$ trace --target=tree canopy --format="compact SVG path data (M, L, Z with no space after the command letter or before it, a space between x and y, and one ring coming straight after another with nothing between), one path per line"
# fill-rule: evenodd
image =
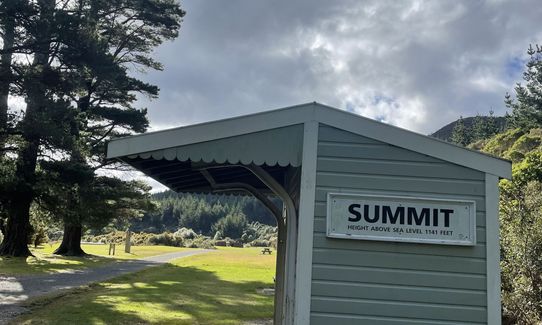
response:
M31 205L38 200L46 200L52 189L62 189L57 198L65 212L54 214L69 226L75 223L79 237L82 224L94 224L89 221L98 217L83 214L85 203L110 200L104 189L111 187L132 198L143 188L107 177L97 172L112 162L105 161L105 143L111 138L145 131L148 124L145 108L136 107L137 94L153 97L158 96L158 88L135 77L133 72L149 69L162 69L161 64L152 58L152 51L158 45L177 36L184 12L174 0L130 0L112 1L90 0L39 0L32 1L3 2L0 6L0 24L3 46L0 59L0 79L9 82L0 87L0 118L4 151L9 150L10 155L3 155L2 168L11 171L2 178L1 206L7 219L6 234L0 248L0 255L26 256L30 253L26 245L28 234L31 230L29 219ZM6 96L16 96L25 100L26 107L10 129ZM105 221L111 214L99 214ZM72 179L58 175L73 175ZM132 189L132 195L125 190Z
M526 65L523 77L525 84L518 83L515 88L515 97L507 94L505 100L506 106L512 110L510 117L510 123L512 127L528 130L534 128L542 128L542 47L538 45L534 47L530 46L527 52L529 59Z

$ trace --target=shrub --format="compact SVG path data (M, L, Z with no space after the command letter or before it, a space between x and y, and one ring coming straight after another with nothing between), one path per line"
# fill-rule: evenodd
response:
M243 248L244 246L243 242L240 240L232 240L231 239L229 247Z
M150 240L154 235L155 234L143 233L138 233L132 232L131 237L131 244L134 245L138 246L139 245L147 245L151 244L150 241ZM125 238L123 241L124 242Z
M222 237L221 233L219 232L221 231L217 231L214 236L213 239L213 240L217 241L215 240L220 240Z
M227 245L227 244L226 240L216 240L215 242L214 240L214 244L215 246L226 247Z
M270 241L270 247L275 248L273 249L277 249L277 245L278 239L277 237L273 237Z
M197 237L197 235L195 231L189 228L182 227L184 228L181 228L174 233L174 236L183 239L193 239Z
M542 320L542 306L541 302L542 292L542 258L542 213L542 183L535 181L530 182L525 186L523 180L519 181L515 174L512 181L501 181L501 204L500 208L501 230L501 250L502 284L501 288L503 307L504 324L540 324Z
M270 247L271 243L269 240L256 239L250 243L250 246L255 247Z
M513 145L524 133L526 132L520 129L510 129L503 133L501 133L490 139L484 147L483 151L487 153L502 157L507 156L507 152Z
M215 248L212 241L209 237L202 236L198 236L198 237L192 240L190 240L185 243L185 247L190 248L198 248L209 249L213 249Z
M149 242L150 244L159 245L172 246L179 247L183 246L183 241L181 237L176 237L172 234L168 232L167 232L160 234L150 237Z
M260 222L253 222L248 225L243 234L241 238L242 241L250 246L259 247L269 247L271 244L271 240L277 236L277 227L259 223Z

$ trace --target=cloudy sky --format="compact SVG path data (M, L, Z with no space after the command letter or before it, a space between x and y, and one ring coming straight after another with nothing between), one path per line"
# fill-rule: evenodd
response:
M179 38L158 48L155 56L166 66L163 72L150 72L142 78L157 85L161 88L160 99L151 101L142 98L141 105L149 108L152 130L161 129L316 101L422 133L429 133L458 118L494 110L499 115L504 113L503 97L521 78L527 47L542 41L542 6L538 0L492 1L339 1L319 0L285 1L253 0L184 0L181 4L187 12Z

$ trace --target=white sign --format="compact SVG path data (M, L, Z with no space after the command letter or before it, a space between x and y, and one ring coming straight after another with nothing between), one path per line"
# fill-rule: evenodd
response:
M476 245L476 210L474 201L450 200L426 198L349 194L339 193L329 193L327 203L327 236L337 238L388 241L394 241L456 245Z

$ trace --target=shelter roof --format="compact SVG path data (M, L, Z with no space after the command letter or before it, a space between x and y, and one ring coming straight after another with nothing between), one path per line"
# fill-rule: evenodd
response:
M355 114L313 102L259 113L154 132L113 140L108 144L107 157L140 164L147 159L175 161L183 162L187 161L218 164L245 164L250 163L269 166L299 166L301 162L303 127L304 122L314 121L380 141L456 164L505 178L511 178L511 162L462 147L431 137L380 122Z

